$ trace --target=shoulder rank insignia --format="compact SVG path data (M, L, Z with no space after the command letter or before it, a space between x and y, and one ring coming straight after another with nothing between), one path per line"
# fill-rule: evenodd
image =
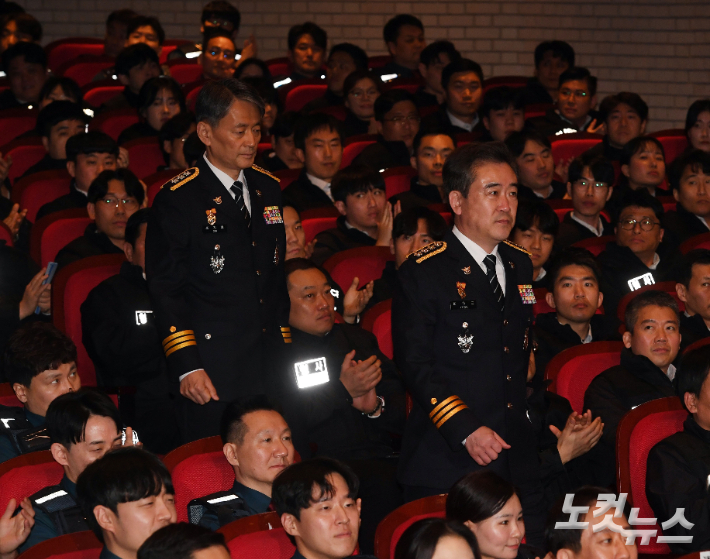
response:
M511 241L508 240L502 241L507 245L520 251L523 252L529 256L532 256L530 252L525 249L521 246Z
M166 182L161 188L168 188L172 191L176 190L176 189L197 177L199 174L199 169L195 166L184 171L178 175Z
M421 263L425 260L446 250L447 246L447 243L443 241L435 241L408 255L408 258L413 257L416 261L416 263Z
M268 171L258 166L254 165L252 165L252 169L259 172L264 174L277 181L278 182L280 182L280 179L276 177Z

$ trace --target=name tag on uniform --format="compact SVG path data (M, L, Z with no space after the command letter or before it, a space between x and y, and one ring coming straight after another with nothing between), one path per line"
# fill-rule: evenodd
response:
M308 360L303 362L295 363L294 367L296 376L296 380L298 388L303 389L327 383L329 380L325 357Z
M643 282L643 286L651 285L655 284L654 276L650 272L631 279L627 282L629 287L632 292L641 288Z
M269 206L264 208L263 214L266 224L282 224L283 220L278 206Z
M146 311L137 310L135 312L136 324L139 326L147 324L148 320L148 314L152 314L154 312L151 310L144 310Z
M461 300L459 301L452 301L450 304L450 310L470 310L476 307L476 300Z
M207 234L211 234L226 233L227 231L227 224L215 224L213 225L207 225L203 226L203 233Z
M533 290L532 285L518 285L518 288L523 304L536 304L536 299Z

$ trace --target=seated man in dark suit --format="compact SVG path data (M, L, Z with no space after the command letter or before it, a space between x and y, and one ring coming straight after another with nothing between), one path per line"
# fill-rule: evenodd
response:
M675 200L677 201L676 210L667 212L664 216L664 227L673 233L677 238L678 242L682 242L694 236L710 232L710 226L708 222L710 218L710 153L699 150L682 153L669 167L668 176Z
M270 130L272 149L267 151L261 155L259 165L272 173L282 170L289 169L297 169L303 167L303 163L298 157L294 137L296 123L299 117L297 113L290 111L278 115L275 120L273 125Z
M203 49L198 58L198 62L202 67L202 72L201 81L226 79L232 77L234 72L236 47L232 34L228 31L219 27L207 27L203 35Z
M159 59L154 49L143 43L137 43L123 49L116 58L115 73L120 84L125 86L123 92L111 98L101 106L101 110L110 110L122 108L139 108L139 91L147 80L160 75L160 68Z
M445 67L452 62L458 60L461 56L451 41L440 40L432 43L425 47L420 53L419 71L424 80L424 85L420 86L414 94L418 108L441 105L445 100L445 96L441 81L442 72Z
M480 113L482 117L482 121L486 131L483 137L483 141L504 141L511 133L521 131L524 126L524 107L519 89L503 86L499 86L490 89L485 93Z
M708 287L710 280L710 250L704 249L696 249L687 253L681 258L677 267L678 281L676 285L676 290L678 297L685 305L685 310L680 316L680 330L682 337L682 342L681 346L683 350L696 341L710 337L710 291Z
M613 486L615 479L615 455L617 427L625 414L639 405L651 400L675 395L674 382L676 369L673 364L679 351L680 343L678 305L668 293L652 290L638 294L626 308L624 320L626 328L622 338L626 349L622 349L620 365L609 368L594 379L586 390L584 401L584 410L590 409L595 417L600 416L604 425L602 439L592 453L599 472L600 485Z
M0 110L4 109L26 107L31 104L36 104L40 99L40 93L43 86L48 77L47 57L43 48L38 44L30 42L18 42L2 53L2 63L10 87L0 94Z
M290 77L292 81L315 78L321 76L321 70L327 45L327 33L320 27L311 21L291 27L288 33L288 57L293 65L293 71Z
M532 288L539 288L548 286L547 272L544 266L550 258L559 226L559 219L553 209L541 199L523 199L519 201L514 227L510 235L510 240L528 251L533 264L532 283Z
M381 76L384 82L397 78L413 78L417 76L420 55L426 44L423 24L418 18L410 14L400 14L391 18L385 25L383 29L383 36L385 44L392 60L382 67L375 69L375 73Z
M557 99L559 84L559 78L562 73L575 65L575 50L565 41L554 40L552 41L545 41L537 45L534 52L534 62L535 66L534 77L529 79L527 84L522 93L523 105L554 103Z
M550 140L545 136L532 129L527 128L520 132L513 132L506 138L505 142L511 152L516 159L519 177L518 194L519 199L562 199L566 193L565 185L553 179L555 172L555 168Z
M638 94L629 92L622 92L608 96L600 103L599 114L600 119L605 125L606 133L602 141L587 152L590 156L601 156L610 161L621 161L624 146L633 139L645 133L648 116L648 106Z

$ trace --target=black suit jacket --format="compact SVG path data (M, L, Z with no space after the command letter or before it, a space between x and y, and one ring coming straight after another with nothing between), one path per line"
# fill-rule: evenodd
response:
M559 248L565 248L579 241L591 238L596 237L593 232L576 221L571 216L571 212L568 212L561 221L557 236L555 238L555 245ZM602 222L603 232L603 236L614 234L614 228L603 216L599 216Z
M690 238L700 234L709 233L710 229L694 214L687 210L678 202L675 211L671 211L664 213L662 220L664 229L673 233L679 243L681 243Z
M86 208L88 203L87 195L76 189L74 180L72 179L70 186L70 192L56 199L41 206L36 215L36 221L39 221L41 218L53 213L69 209Z
M441 129L445 130L447 133L455 137L458 134L465 133L469 133L469 131L453 124L450 119L447 112L446 106L444 103L439 109L439 110L426 116L422 121L420 126L420 130L425 130L430 128ZM479 119L478 123L470 132L483 134L485 131L485 127L483 126L482 119Z
M306 210L325 207L333 207L333 202L323 190L311 182L308 177L304 168L298 178L282 191L283 200L283 204L294 208L300 213Z

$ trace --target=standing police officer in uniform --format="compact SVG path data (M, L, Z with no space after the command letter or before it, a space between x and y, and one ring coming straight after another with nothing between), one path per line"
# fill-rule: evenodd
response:
M398 478L404 486L406 501L447 491L465 473L486 467L498 473L518 487L525 517L528 543L542 543L542 490L539 477L534 431L526 415L526 381L531 341L532 311L532 265L529 253L506 240L514 224L517 207L517 177L514 159L502 143L469 144L452 152L443 169L444 187L454 214L454 227L442 241L434 242L411 254L399 269L401 290L395 297L392 311L395 358L415 403L404 433Z
M235 79L207 83L198 96L196 105L197 133L207 151L196 165L164 184L154 202L146 237L146 271L149 289L171 380L180 383L179 414L183 438L187 441L217 434L221 415L228 402L264 393L262 369L270 344L290 342L288 324L288 299L283 272L285 233L282 216L281 194L277 179L253 164L261 134L260 124L265 104L253 89Z

